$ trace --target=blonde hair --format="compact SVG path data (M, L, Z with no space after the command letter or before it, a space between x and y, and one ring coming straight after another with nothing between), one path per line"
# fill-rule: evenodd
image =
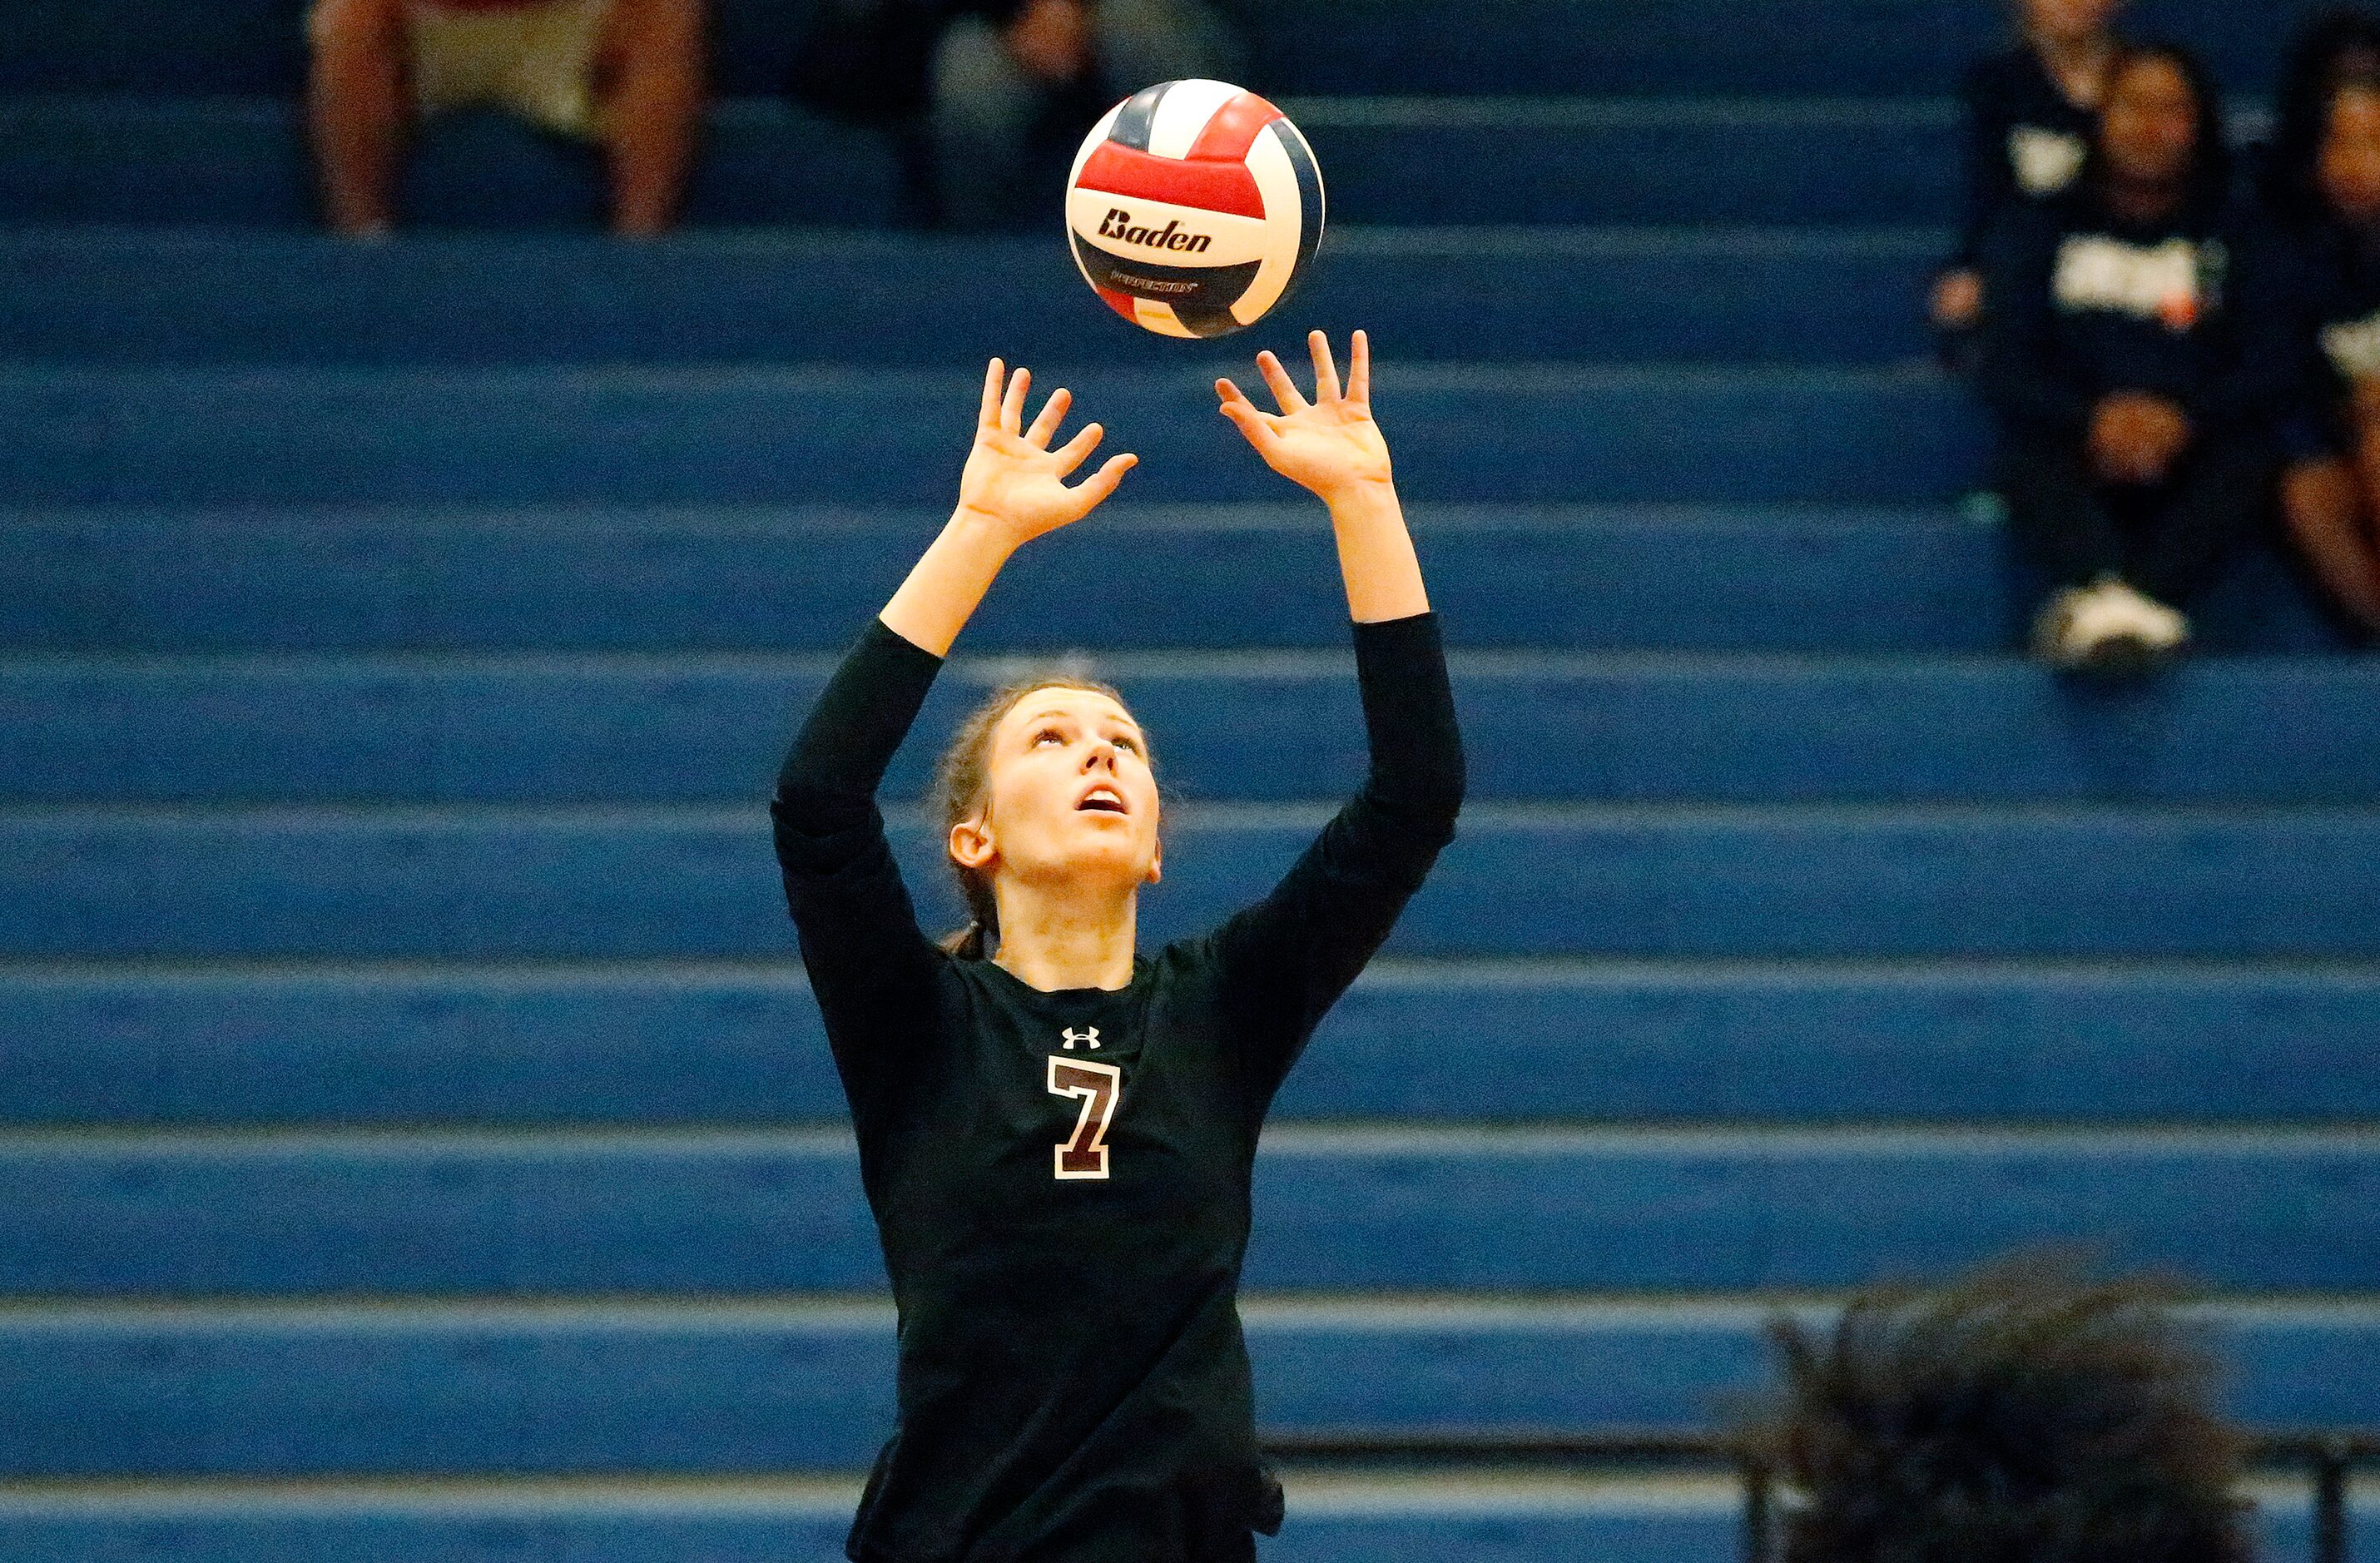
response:
M1056 688L1095 693L1125 706L1122 694L1108 684L1087 676L1054 672L1013 681L995 689L960 724L941 755L936 769L930 813L940 821L945 844L953 829L979 812L990 789L991 739L1000 722L1025 698L1041 690ZM998 930L997 905L990 875L950 859L945 854L969 913L969 924L941 940L943 950L962 959L986 959Z

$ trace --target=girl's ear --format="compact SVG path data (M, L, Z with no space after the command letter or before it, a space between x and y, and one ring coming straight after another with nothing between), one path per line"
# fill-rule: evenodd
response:
M988 821L978 814L954 824L950 831L946 849L952 860L961 867L973 871L980 871L988 867L997 855L996 842Z
M1147 876L1146 882L1151 884L1159 883L1161 879L1162 870L1162 845L1160 840L1153 845L1151 861Z

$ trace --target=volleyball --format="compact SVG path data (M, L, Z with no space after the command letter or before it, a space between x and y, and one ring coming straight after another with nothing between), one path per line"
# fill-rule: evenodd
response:
M1084 141L1072 168L1065 198L1072 252L1086 281L1117 314L1151 332L1177 337L1216 337L1253 324L1287 297L1317 252L1324 224L1324 193L1318 165L1303 136L1277 107L1257 95L1220 81L1187 79L1148 87L1110 110Z

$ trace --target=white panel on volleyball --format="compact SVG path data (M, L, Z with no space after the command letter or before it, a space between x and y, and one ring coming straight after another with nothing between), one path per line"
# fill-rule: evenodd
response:
M1227 83L1201 79L1188 79L1173 82L1160 97L1151 121L1148 151L1155 155L1176 159L1185 158L1215 114L1243 90Z
M1082 143L1071 169L1068 183L1069 190L1078 181L1087 164L1095 150L1109 139L1124 104L1122 101L1107 112Z
M1155 265L1201 270L1260 261L1259 282L1272 260L1267 243L1278 249L1281 237L1265 220L1098 190L1073 188L1067 195L1068 224L1082 239L1113 254ZM1294 265L1296 228L1289 228L1288 263ZM1210 240L1203 249L1193 246L1196 237ZM1132 236L1146 236L1162 242L1146 242ZM1292 207L1294 211L1294 180L1292 175Z
M1284 123L1276 120L1257 136L1245 161L1257 187L1268 219L1265 226L1272 244L1259 248L1256 256L1261 262L1255 279L1232 307L1232 317L1245 324L1260 318L1279 301L1295 275L1303 219L1301 193L1293 164L1277 137Z

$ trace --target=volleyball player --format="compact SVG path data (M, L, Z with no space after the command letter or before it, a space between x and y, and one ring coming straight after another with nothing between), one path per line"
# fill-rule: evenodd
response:
M861 1563L1211 1563L1254 1557L1253 1532L1278 1529L1281 1494L1259 1458L1235 1290L1249 1228L1252 1157L1269 1100L1322 1014L1360 972L1452 833L1464 778L1439 639L1368 400L1369 348L1357 333L1345 390L1318 332L1311 402L1269 353L1257 360L1281 410L1263 412L1229 381L1217 382L1221 409L1269 466L1326 501L1336 534L1372 756L1366 782L1270 893L1210 933L1143 956L1135 943L1137 892L1161 874L1160 795L1145 734L1112 691L1068 678L1032 681L1002 691L963 727L942 768L946 852L974 914L966 934L940 946L919 931L872 796L953 641L1014 550L1087 515L1113 491L1135 458L1116 455L1077 486L1063 484L1101 439L1096 423L1051 450L1070 397L1060 389L1026 428L1026 372L990 364L957 509L823 692L785 761L772 810L790 906L848 1100L900 1317L898 1428L872 1472L847 1546Z

